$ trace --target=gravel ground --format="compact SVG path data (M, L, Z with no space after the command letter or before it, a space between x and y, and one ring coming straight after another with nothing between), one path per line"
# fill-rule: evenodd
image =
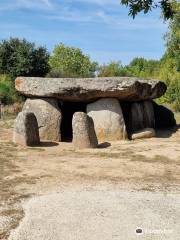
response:
M24 205L25 213L25 217L16 230L12 232L9 240L61 240L102 240L125 240L144 239L148 240L153 239L160 240L178 240L180 235L180 230L179 226L180 220L180 194L171 194L155 193L144 191L139 192L135 191L123 191L116 188L109 189L106 187L99 187L97 186L91 189L81 187L77 188L63 190L58 193L54 193L33 198ZM136 228L142 228L142 234L136 234Z

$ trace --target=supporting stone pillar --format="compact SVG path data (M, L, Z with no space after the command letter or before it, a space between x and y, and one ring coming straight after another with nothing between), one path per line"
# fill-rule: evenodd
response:
M61 137L60 128L62 116L61 115L61 110L59 109L57 100L49 98L42 98L40 99L27 99L23 107L23 111L33 112L37 118L39 130L40 140L58 141L56 142L61 141Z
M131 126L130 128L132 132L135 132L136 131L144 128L143 113L143 107L142 103L134 102L136 103L132 103L131 107L130 118L130 126Z
M154 110L153 105L151 101L143 101L141 102L136 102L132 103L131 108L130 117L130 121L131 131L134 132L135 132L142 129L147 128L154 128L155 126L155 121Z
M87 105L87 111L88 115L92 118L94 122L95 130L97 137L99 141L113 141L125 139L127 138L127 135L125 123L121 107L118 100L113 98L102 98L102 99Z
M30 112L26 112L24 111L19 113L15 121L14 127L13 140L14 143L26 146L30 146L39 145L40 142L39 133L37 120L34 114Z
M144 127L147 128L155 128L155 118L154 109L152 101L145 101L143 102L144 118Z
M73 116L72 124L73 130L73 143L76 149L77 148L81 149L84 148L96 148L98 145L98 143L94 128L94 124L92 118L89 117L86 113L82 112L76 112Z

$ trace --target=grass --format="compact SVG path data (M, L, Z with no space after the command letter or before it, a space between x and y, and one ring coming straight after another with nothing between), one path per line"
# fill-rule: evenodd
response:
M29 197L29 195L24 194L21 192L16 191L16 187L23 182L23 183L32 184L35 182L34 180L29 178L25 176L21 177L17 177L16 174L20 172L20 169L15 164L18 159L17 153L18 151L17 147L15 144L8 142L5 143L1 142L0 147L0 217L8 217L12 220L8 222L6 228L0 230L0 239L7 239L7 238L9 234L9 230L16 227L18 223L23 216L23 211L18 204L21 200L27 197Z
M36 179L25 175L21 175L21 169L15 164L19 159L18 154L18 146L10 142L0 142L0 217L8 217L12 219L8 224L6 228L0 230L0 239L7 239L9 234L9 230L16 227L23 216L23 211L18 204L22 199L29 197L29 195L16 190L21 183L25 183L31 185L36 183ZM151 175L147 180L152 180L157 179L157 181L162 182L166 186L167 182L175 181L176 180L172 173L168 167L171 164L177 164L176 162L172 162L168 157L163 157L158 155L152 158L146 157L142 155L134 154L134 151L130 149L126 150L122 150L121 145L112 149L115 151L108 150L106 153L104 150L96 152L81 152L69 149L70 150L63 150L62 152L58 153L58 157L64 156L81 158L88 157L104 159L129 159L131 163L134 162L138 164L138 162L147 164L147 168L151 164L159 163L163 165L165 171L163 176L159 176L159 180L156 175ZM0 121L0 135L9 131L5 129L9 129L13 127L14 118L8 116L1 120ZM92 180L92 176L87 174L86 172L82 173L78 172L77 177L82 177L83 180L86 179ZM43 148L40 147L36 148L27 148L26 151L29 152L33 151L42 152L46 150ZM121 176L108 176L108 178L115 182L119 182L121 177ZM180 123L180 113L175 113L175 117L178 125ZM86 171L86 165L82 164L78 167L83 170L84 168ZM107 176L105 174L104 176L98 177L98 179L106 180ZM143 189L151 191L154 189L146 187L148 188ZM52 153L48 155L50 156L54 154ZM124 178L121 179L124 181ZM20 159L23 161L24 159Z
M175 118L177 122L177 124L180 124L180 112L176 113L175 114Z

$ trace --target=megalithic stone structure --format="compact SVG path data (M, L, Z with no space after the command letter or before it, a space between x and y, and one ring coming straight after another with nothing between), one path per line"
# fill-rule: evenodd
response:
M161 97L165 93L167 88L164 82L156 80L148 80L131 77L78 78L50 78L28 77L18 77L15 81L16 90L23 95L28 98L24 104L23 111L33 112L37 119L39 130L40 138L44 140L55 141L60 141L65 139L72 140L72 130L75 136L78 136L78 130L76 131L76 126L80 127L77 123L78 116L83 119L82 124L84 124L83 128L85 132L92 136L88 129L84 129L89 125L85 123L88 117L82 113L87 114L91 117L94 124L95 132L99 141L114 141L126 139L128 129L128 138L135 132L147 128L154 128L156 125L158 107L154 110L153 99ZM81 115L76 115L75 112L81 112ZM121 106L129 106L126 108L121 108ZM72 124L73 115L75 120ZM129 128L131 132L129 134Z

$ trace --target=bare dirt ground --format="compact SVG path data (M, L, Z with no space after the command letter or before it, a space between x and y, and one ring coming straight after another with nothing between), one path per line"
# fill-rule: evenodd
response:
M18 146L11 142L13 129L12 128L13 120L7 120L5 121L0 121L0 239L7 239L12 229L16 228L24 216L24 210L22 207L22 201L36 197L42 197L51 194L62 194L63 192L70 191L73 197L74 191L92 190L91 196L97 199L101 202L104 197L103 193L107 190L119 191L120 196L127 196L127 199L131 199L130 192L137 194L146 193L143 195L136 195L137 203L150 194L156 193L164 196L168 194L176 194L177 199L173 201L178 203L180 194L180 129L169 130L165 132L159 131L156 138L143 140L115 142L100 144L98 149L83 150L79 151L75 150L71 143L56 143L42 142L40 147L29 148ZM102 195L98 196L94 193L98 188ZM50 200L46 201L46 205L53 201L50 195ZM86 198L82 197L79 201L86 202ZM127 204L133 205L132 201L127 201ZM17 238L11 239L34 239L32 238ZM59 239L54 237L50 238L45 239ZM81 239L79 238L67 238L68 239ZM86 239L96 239L94 238L88 238L86 235ZM40 240L46 238L35 238ZM171 198L167 203L171 203ZM102 205L106 206L105 201ZM70 198L64 198L65 201ZM154 238L145 238L149 240ZM82 208L77 211L81 212ZM53 214L50 210L49 214ZM130 219L130 215L126 217Z

